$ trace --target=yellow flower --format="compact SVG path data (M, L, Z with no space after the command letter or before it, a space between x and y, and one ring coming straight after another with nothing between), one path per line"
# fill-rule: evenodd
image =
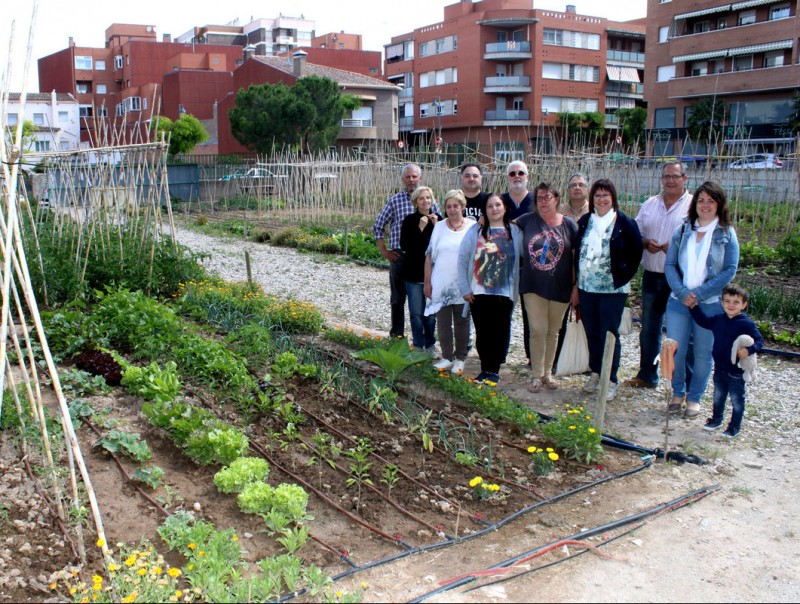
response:
M126 603L134 602L135 601L137 596L138 596L138 592L134 591L130 595L126 597L121 599L121 602Z
M163 570L161 567L156 567L152 569L152 571L155 575L159 575L162 574Z
M553 452L554 450L553 448L549 447L545 450L549 453Z
M205 555L205 551L199 551L197 555L201 557Z
M239 540L239 537L237 535L233 535L232 540L235 542Z
M95 583L93 586L93 590L98 591L102 590L102 587L103 589L102 583Z
M98 583L102 583L103 579L101 576L97 575L93 575L92 579L93 583L97 584Z
M557 461L559 458L558 454L554 452L550 452L548 455L549 458L553 461Z
M54 582L50 584L49 587L50 590L56 590L57 588L57 584L58 583Z
M129 567L133 566L136 562L136 557L132 555L125 560L124 564Z
M191 543L187 545L188 549L193 550L197 547L195 543Z
M173 567L168 570L167 573L170 577L176 578L180 576L182 572L178 569Z
M147 572L147 571L146 567L141 567L137 572L140 576L144 576Z
M478 476L471 479L469 483L470 487L475 487L481 484L483 481L482 477Z
M180 590L176 590L175 592L175 596L179 598L183 595L183 592Z
M109 570L112 572L116 571L121 569L121 566L114 563L111 563L109 566Z
M576 426L574 425L570 425L569 428L569 430L575 430L576 428Z
M361 582L361 587L362 589L366 589L368 588L368 584L364 581Z
M76 591L77 593L77 588L75 587L71 587L69 590L69 594L71 595L75 595Z
M104 539L101 538L97 540L96 545L101 548L105 546L106 543Z
M188 569L190 571L194 569L194 564L189 564Z
M596 429L594 428L590 428L588 429L589 433L594 434L596 431Z
M530 446L532 447L528 447L527 451L530 453L535 453L537 450L538 449L534 446Z

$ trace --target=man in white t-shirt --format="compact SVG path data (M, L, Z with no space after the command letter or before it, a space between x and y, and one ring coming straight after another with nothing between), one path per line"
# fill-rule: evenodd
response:
M656 388L658 384L658 358L660 353L663 321L670 292L664 273L666 255L674 230L684 222L693 196L686 189L688 178L682 162L670 162L663 165L661 179L663 191L649 199L643 204L636 218L641 233L644 252L642 262L644 268L641 297L640 366L636 377L626 381L625 385L638 388Z

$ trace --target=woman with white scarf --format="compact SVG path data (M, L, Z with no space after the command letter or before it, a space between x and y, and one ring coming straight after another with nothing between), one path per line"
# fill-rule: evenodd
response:
M611 180L601 179L593 184L589 193L589 213L582 216L578 222L578 252L576 256L577 278L572 295L572 305L578 304L588 341L591 376L583 388L585 392L591 393L597 391L605 344L606 332L611 332L616 339L606 400L612 400L616 394L618 385L617 371L620 363L621 351L618 329L630 288L630 281L636 273L643 253L641 235L636 222L619 210L616 188Z
M708 317L722 312L720 301L722 289L733 280L738 266L739 243L731 222L726 193L719 184L706 180L694 193L685 224L675 230L666 256L665 275L672 292L667 304L666 318L667 336L678 341L672 383L673 399L669 407L670 412L676 414L683 412L685 418L696 418L700 412L700 400L705 390L712 366L713 333L695 324L689 312L690 308L699 305ZM693 351L692 373L687 393L686 357L691 344ZM683 411L684 398L687 405Z

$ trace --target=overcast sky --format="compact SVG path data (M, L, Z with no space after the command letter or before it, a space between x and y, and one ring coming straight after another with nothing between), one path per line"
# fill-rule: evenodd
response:
M27 91L38 92L37 59L67 47L69 36L73 37L77 46L103 47L105 29L114 22L154 25L160 39L165 32L176 38L195 26L226 24L238 18L240 26L255 18L275 18L282 12L286 16L315 20L317 35L344 30L348 33L362 34L364 50L382 50L392 37L443 20L443 6L453 4L456 0L408 0L368 3L363 0L295 0L281 2L273 0L195 1L135 0L131 2L110 3L93 0L39 0ZM11 59L10 91L21 91L25 59L32 20L34 0L5 0L0 25L0 63L3 75L2 86L8 81L9 51ZM605 0L536 0L535 8L563 11L568 3L576 4L578 13L621 21L645 17L647 0L630 0L623 2L609 2ZM9 47L12 21L15 25L13 45Z

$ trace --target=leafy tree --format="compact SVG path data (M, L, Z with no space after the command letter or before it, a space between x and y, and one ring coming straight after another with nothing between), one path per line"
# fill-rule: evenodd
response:
M169 151L169 155L174 156L181 153L188 153L192 151L196 145L204 142L209 139L209 135L205 128L199 120L193 116L188 114L183 114L178 121L173 121L164 116L157 116L155 125L156 131L160 135L162 133L170 139Z
M800 135L800 90L796 90L793 99L793 112L789 119L792 132L796 135Z
M698 141L705 141L715 139L721 134L723 127L728 120L729 110L728 106L723 100L716 97L703 97L692 106L686 125L688 134L691 139Z
M22 125L21 152L25 153L29 152L34 140L34 135L37 131L37 128L33 122L29 120L23 120ZM8 145L13 145L16 139L16 126L8 126L5 133Z
M622 129L623 143L629 146L637 146L643 142L647 115L647 109L640 107L620 109L617 112L617 116Z
M565 142L572 144L583 144L604 134L604 128L605 118L603 114L598 112L575 113L565 112L557 114L561 126Z
M229 113L232 134L241 144L260 153L269 153L276 147L287 145L291 147L303 147L313 151L322 150L333 144L338 136L341 122L346 112L358 106L358 100L351 95L341 95L337 83L332 80L315 76L308 76L299 79L293 87L281 83L274 84L253 85L238 92L235 106Z

